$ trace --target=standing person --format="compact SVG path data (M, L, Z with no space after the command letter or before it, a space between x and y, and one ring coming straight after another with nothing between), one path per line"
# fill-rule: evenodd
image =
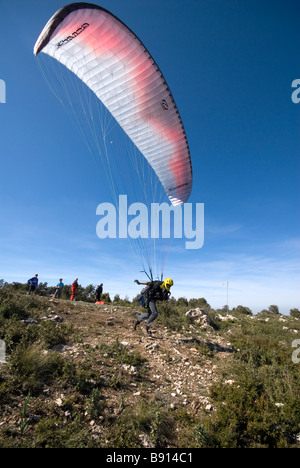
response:
M97 287L96 292L96 298L95 303L100 301L101 299L101 298L103 291L103 283L102 283Z
M34 277L28 280L29 287L29 291L28 294L34 294L38 286L38 275L37 273Z
M71 296L70 300L73 301L77 300L76 299L76 295L78 287L78 278L75 278L74 282L72 283L71 292Z
M64 285L62 281L63 281L63 279L59 279L59 283L55 286L56 290L54 295L51 297L56 298L60 298L62 293L62 288L63 290Z
M147 333L150 333L150 327L152 323L158 316L158 311L156 305L156 301L167 301L170 296L170 287L174 285L172 278L167 278L163 281L153 281L142 283L137 280L135 282L140 285L141 284L146 286L141 293L140 299L140 303L143 307L147 308L147 312L139 315L134 325L134 330L136 330L138 325L144 320L147 320L146 327Z

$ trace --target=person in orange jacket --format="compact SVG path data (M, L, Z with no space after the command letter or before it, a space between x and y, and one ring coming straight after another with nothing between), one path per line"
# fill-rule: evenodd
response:
M76 299L76 295L78 287L78 278L76 278L72 284L71 291L71 296L70 300L73 301L77 300Z

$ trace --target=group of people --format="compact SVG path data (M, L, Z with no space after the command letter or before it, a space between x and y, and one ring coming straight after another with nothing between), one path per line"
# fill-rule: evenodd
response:
M153 322L158 316L158 312L156 304L157 301L167 301L171 294L170 290L174 283L171 278L167 278L163 281L156 281L142 282L135 280L138 285L144 285L144 288L139 296L139 303L146 311L138 315L134 325L134 331L141 323L141 322L146 320L146 329L147 333L150 333L150 327ZM38 273L28 281L29 287L29 294L33 294L38 286ZM56 290L52 298L60 298L64 286L63 279L60 279L58 284L55 287ZM75 301L78 287L78 278L76 278L72 284L70 301ZM101 300L101 296L103 292L103 282L96 288L96 295L95 304Z
M29 288L29 294L34 294L36 290L38 287L38 274L35 275L35 276L28 280ZM63 279L61 278L60 277L59 281L55 287L55 292L52 296L52 298L58 299L61 297L62 291L64 287ZM72 283L71 290L71 294L70 301L75 301L78 288L78 278L75 278L74 282ZM103 283L101 283L96 289L96 298L95 302L100 302L103 291Z

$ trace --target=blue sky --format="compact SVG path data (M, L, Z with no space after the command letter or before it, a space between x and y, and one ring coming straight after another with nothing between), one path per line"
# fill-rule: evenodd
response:
M170 244L165 273L174 279L174 297L205 297L214 308L226 305L226 287L221 284L229 281L229 306L246 305L256 312L276 303L284 314L294 307L300 308L299 149L300 104L291 101L293 79L300 79L299 54L299 21L300 5L298 0L204 0L102 0L99 4L113 13L129 26L147 47L160 67L172 91L184 123L190 146L194 176L193 189L189 202L205 204L205 243L200 250L186 250L182 242L175 241ZM6 82L6 104L0 104L0 153L1 161L0 184L0 277L8 281L25 281L38 272L40 279L54 285L61 276L67 284L77 277L82 285L101 282L112 297L117 293L134 297L139 291L132 281L137 277L143 280L139 264L128 241L111 239L101 240L96 236L96 209L99 203L110 201L102 175L95 168L95 163L65 110L49 90L32 51L39 34L48 20L65 3L55 0L0 0L1 25L0 32L0 78Z

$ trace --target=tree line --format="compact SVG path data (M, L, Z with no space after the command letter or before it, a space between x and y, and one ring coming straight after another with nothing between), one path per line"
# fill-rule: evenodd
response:
M207 312L211 311L212 309L205 298L194 298L188 299L184 297L180 297L177 299L171 297L168 303L168 308L176 307L177 308L188 308L192 309L196 308L200 308ZM139 295L130 300L128 296L122 299L118 293L111 299L109 292L103 292L101 299L107 304L117 304L125 306L138 306L139 304L138 299ZM84 287L79 284L76 296L76 300L92 303L95 301L95 292L97 286L91 284ZM221 309L215 309L215 312L225 315L229 313L235 315L253 315L252 310L248 307L240 305L231 309L225 304ZM28 284L17 282L8 283L1 279L0 280L0 288L8 292L28 293ZM47 282L40 282L36 290L35 294L41 296L52 296L55 291L55 286L49 286ZM261 310L257 315L268 316L279 315L280 313L278 305L271 305L266 309ZM71 285L64 285L61 297L61 299L69 300L71 296ZM292 308L290 311L290 317L300 318L300 310L297 308Z

